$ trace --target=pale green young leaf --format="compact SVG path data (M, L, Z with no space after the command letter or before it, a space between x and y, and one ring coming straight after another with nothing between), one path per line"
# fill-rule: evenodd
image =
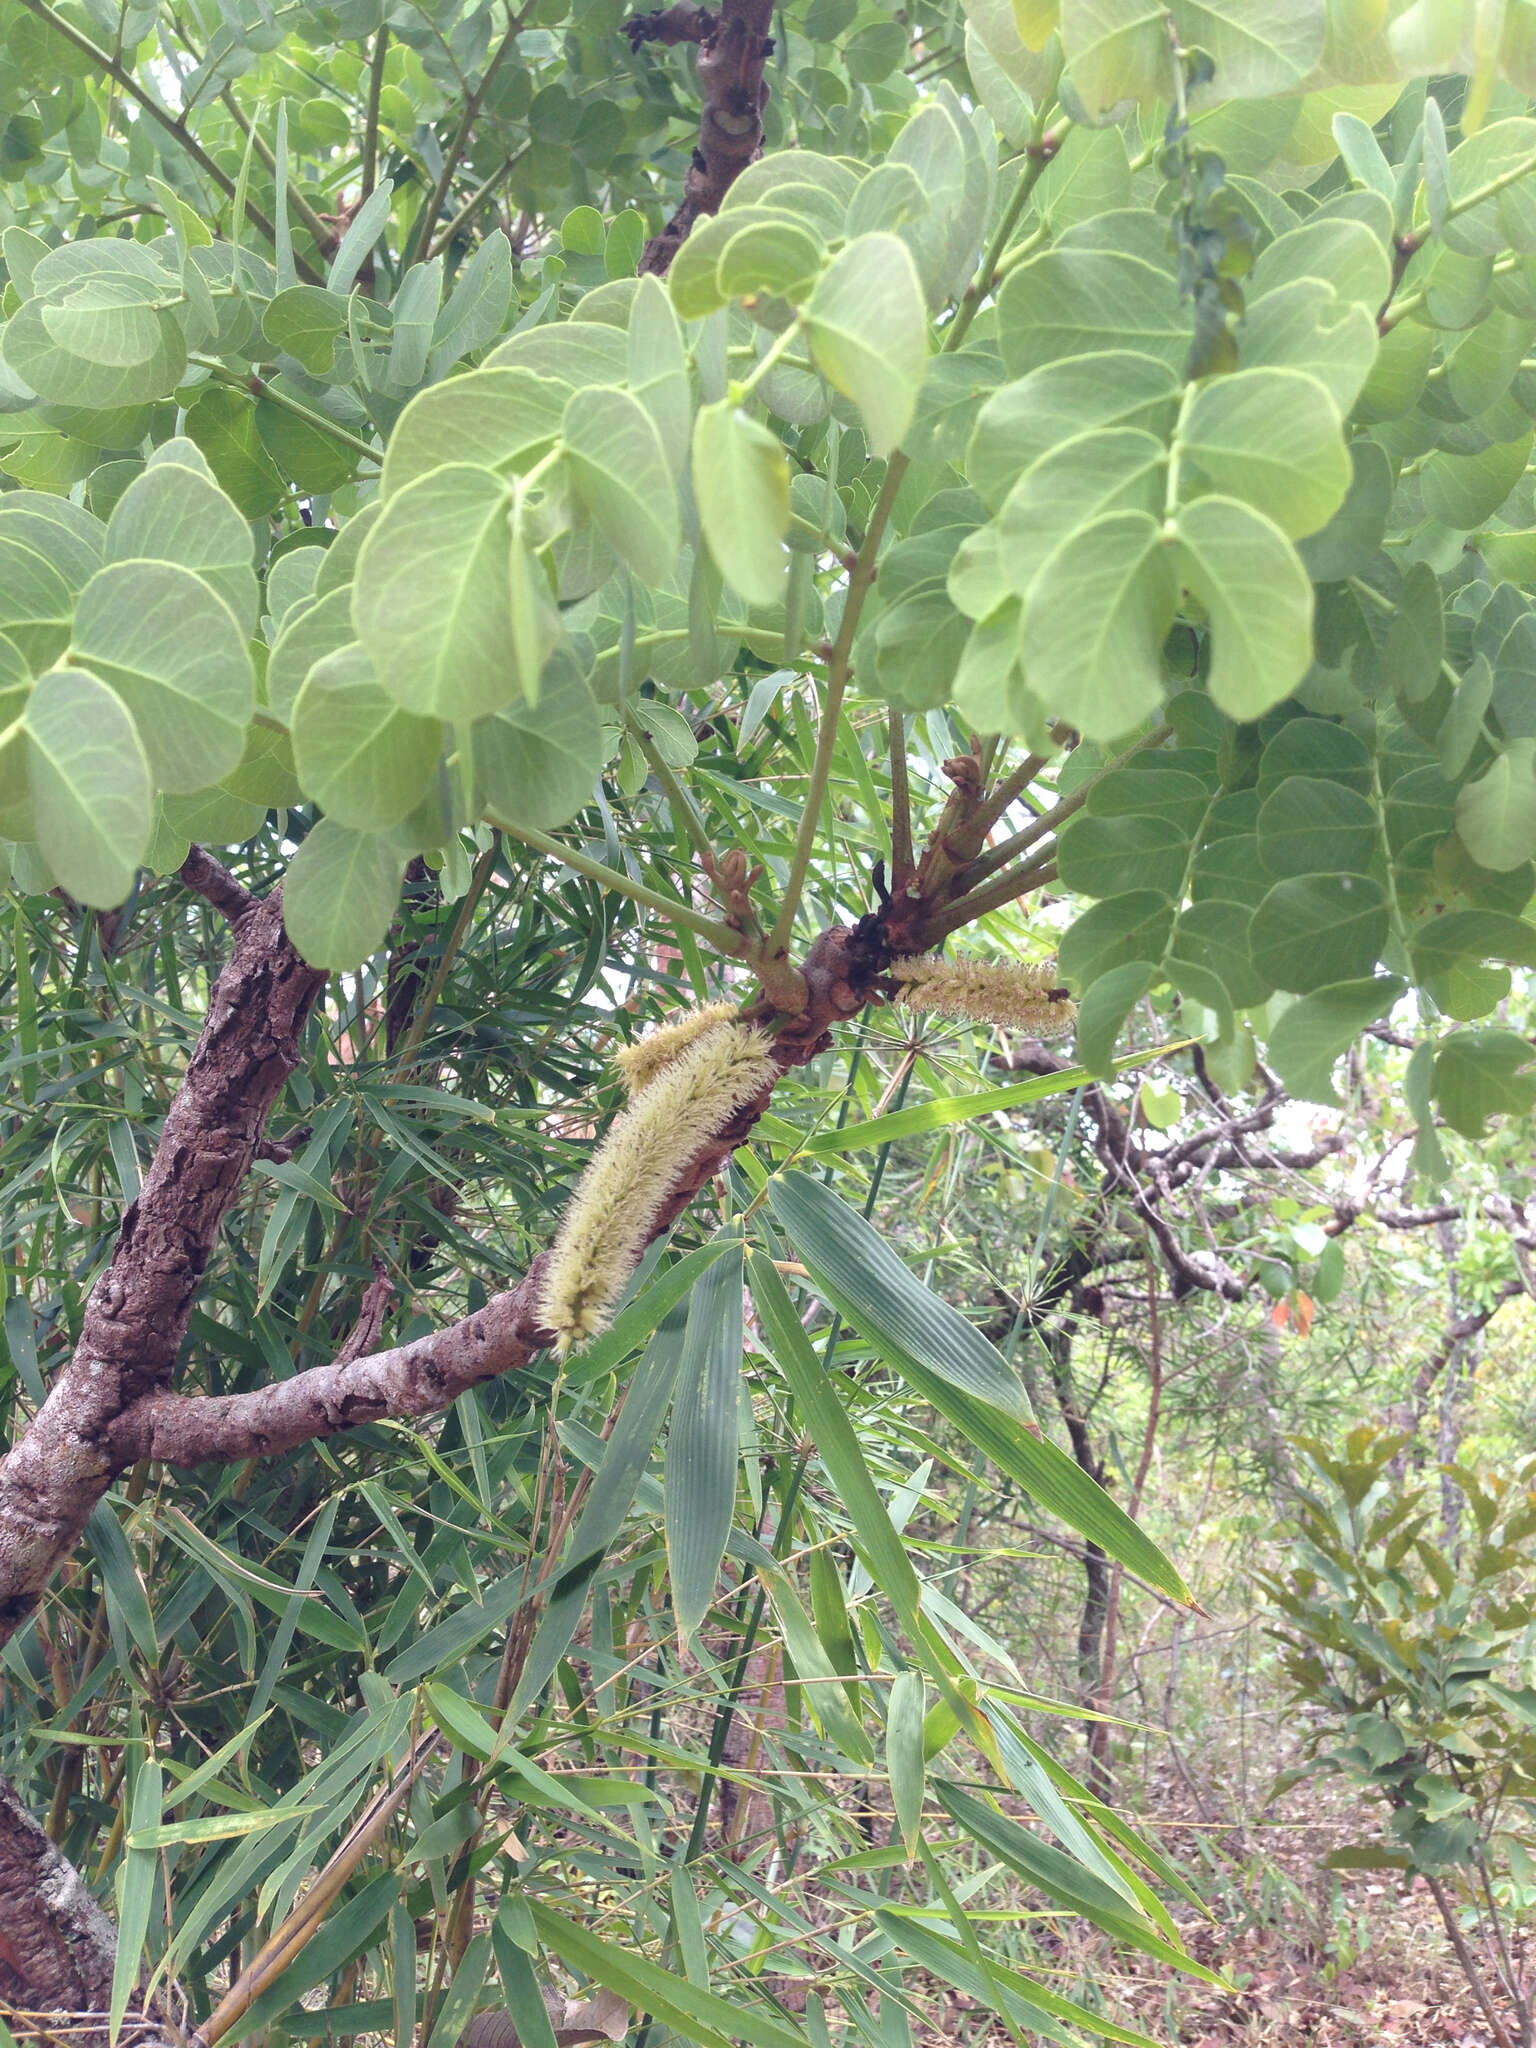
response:
M136 558L166 561L197 573L229 606L246 638L255 631L259 598L254 566L251 528L222 490L209 477L178 463L158 463L136 478L117 501L106 527L105 560L122 563Z
M474 726L474 769L484 805L497 818L550 831L566 823L589 802L605 757L600 708L573 657L558 650L547 662L540 678L538 703L516 702Z
M1258 367L1212 378L1194 387L1179 421L1177 440L1183 458L1196 466L1194 479L1181 470L1181 489L1190 497L1192 481L1204 479L1215 491L1255 507L1292 539L1316 532L1328 522L1348 492L1352 471L1339 415L1325 385L1303 370Z
M1177 515L1177 575L1210 615L1213 649L1208 685L1213 699L1230 717L1252 721L1291 694L1313 660L1313 586L1293 547L1275 524L1250 505L1223 496L1210 496L1181 507Z
M782 594L786 558L783 544L790 522L790 483L787 459L779 438L728 399L700 409L694 422L692 460L694 494L703 536L722 575L750 604L774 604Z
M920 280L907 245L894 235L879 232L850 242L821 277L804 310L814 362L831 384L859 407L873 454L882 458L898 447L910 426L922 384L927 352L927 322Z
M1027 684L1055 711L1089 739L1109 741L1134 730L1162 702L1162 645L1174 618L1178 585L1160 521L1142 510L1107 514L1074 531L1046 560L1031 587L1020 636Z
M176 794L197 791L219 780L237 765L244 749L245 730L254 706L254 678L248 642L226 600L196 573L168 561L111 561L94 576L79 598L71 638L71 657L110 684L133 714L157 787Z
M282 905L287 930L303 957L314 966L340 971L356 967L382 944L397 901L406 858L388 837L350 829L326 817L311 830L289 866Z
M150 839L154 813L149 763L132 717L119 695L93 673L60 667L44 675L30 695L25 710L32 803L39 845L58 879L79 901L99 907L113 907L127 896Z
M292 709L292 736L295 767L304 791L342 825L364 832L377 832L404 819L420 800L436 770L443 739L441 722L407 711L378 687L367 651L357 642L322 657L310 670Z
M363 541L351 590L354 635L370 653L380 686L409 711L454 722L491 714L521 692L513 654L509 565L511 487L491 469L458 461L426 472L391 496Z
M972 485L991 510L998 511L1019 478L1053 448L1101 427L1138 427L1166 440L1178 412L1179 379L1165 360L1124 350L1109 350L1046 364L998 390L981 408L966 454L965 470Z
M450 463L470 463L509 475L528 468L550 450L558 436L569 389L555 379L525 367L481 368L420 391L403 410L385 450L379 494L386 499L431 470Z
M676 488L668 459L652 416L629 391L594 387L574 393L565 409L562 436L575 493L618 555L648 584L663 584L673 575L681 538Z

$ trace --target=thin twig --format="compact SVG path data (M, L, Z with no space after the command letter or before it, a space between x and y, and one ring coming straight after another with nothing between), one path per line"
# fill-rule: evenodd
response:
M43 0L19 0L21 4L84 55L177 141L226 197L234 198L237 185L190 132L183 118L173 115L135 79L127 68ZM245 212L276 249L276 228L270 217L247 198ZM306 260L296 257L296 267L308 282L320 284L324 279Z
M378 140L384 71L389 39L388 20L382 22L376 33L370 69L369 95L366 108L361 180L360 203L365 202L375 188L378 159Z

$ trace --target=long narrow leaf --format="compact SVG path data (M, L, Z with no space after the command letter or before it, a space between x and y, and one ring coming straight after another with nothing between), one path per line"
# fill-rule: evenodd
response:
M665 1526L673 1605L680 1642L685 1649L710 1609L734 1512L739 1461L740 1374L743 1338L742 1295L743 1265L740 1247L713 1266L699 1281L692 1293L667 1445Z

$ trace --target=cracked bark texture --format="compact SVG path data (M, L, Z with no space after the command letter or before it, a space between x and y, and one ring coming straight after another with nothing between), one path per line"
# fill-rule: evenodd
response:
M89 1893L80 1875L30 1816L7 1781L0 1776L0 2002L63 2011L108 2010L116 1944L112 1926Z
M662 14L636 17L628 26L633 43L698 41L697 71L702 101L699 141L686 174L683 200L664 228L646 245L639 267L642 274L664 275L697 219L716 213L737 176L763 152L762 112L769 95L763 72L772 49L773 0L727 0L717 15L703 8L675 7Z
M79 1542L86 1521L121 1467L109 1442L114 1424L136 1402L167 1388L201 1277L211 1257L220 1226L252 1163L272 1106L300 1057L304 1026L326 976L304 964L282 927L281 890L255 900L201 852L190 857L182 877L234 917L233 950L212 991L208 1014L136 1200L126 1211L110 1264L87 1301L79 1341L30 1429L0 1462L0 1644L32 1615L53 1573Z

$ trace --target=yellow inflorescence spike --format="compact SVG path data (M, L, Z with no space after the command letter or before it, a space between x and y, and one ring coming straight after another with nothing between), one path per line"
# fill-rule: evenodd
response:
M680 1174L736 1113L772 1084L778 1072L768 1035L750 1026L717 1022L693 1036L619 1116L593 1154L565 1212L543 1282L540 1318L554 1332L561 1352L605 1328Z
M1056 960L1031 963L995 963L967 957L904 956L891 963L890 974L899 985L897 1000L905 1007L974 1022L989 1023L1037 1037L1061 1036L1073 1029L1077 1006L1055 991Z
M652 1082L663 1069L674 1062L700 1035L729 1020L734 1014L734 1006L724 1003L717 1003L683 1013L673 1021L660 1026L635 1043L619 1048L612 1058L630 1096L637 1095Z

